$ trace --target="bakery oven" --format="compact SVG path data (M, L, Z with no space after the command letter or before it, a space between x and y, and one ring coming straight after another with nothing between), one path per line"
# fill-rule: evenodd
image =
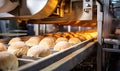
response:
M103 9L108 7L106 5L105 7L101 4L105 2L105 3L109 1L102 0L104 1L98 0L5 0L1 0L1 4L0 15L1 13L0 20L1 20L7 21L5 20L16 21L18 25L26 24L21 27L29 26L29 29L26 31L33 34L31 35L27 34L27 36L17 36L10 38L0 39L1 45L5 45L8 52L13 54L13 55L17 57L18 65L18 66L17 70L22 71L40 71L38 70L49 71L53 70L56 71L69 71L80 70L84 71L88 70L97 71L101 71L102 69L102 63L105 61L100 59L104 56L102 56L103 49L102 49L104 41L105 42L110 39L104 39L103 36L103 32L105 37L110 33L104 30L107 30L103 28L103 24L104 25L108 26L105 28L109 29L108 24L104 24L105 22L110 23L111 16L108 13L107 9ZM7 54L6 52L1 52L0 54L6 53ZM14 7L10 5L9 4L15 5ZM0 66L0 69L5 69L3 68L5 67L1 68ZM6 4L4 3L8 3L8 5ZM118 31L119 33L119 29L117 29ZM6 13L2 12L5 11Z

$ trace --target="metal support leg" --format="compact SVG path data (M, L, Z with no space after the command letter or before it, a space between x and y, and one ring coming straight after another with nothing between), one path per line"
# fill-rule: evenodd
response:
M98 42L97 55L97 71L102 71L102 65L103 67L102 62L102 46L103 40L102 39L102 35L103 21L103 16L102 7L101 3L97 1L96 4L97 2L97 22L98 26L97 24L98 36Z
M102 47L101 49L102 46L98 44L97 53L97 71L102 71Z

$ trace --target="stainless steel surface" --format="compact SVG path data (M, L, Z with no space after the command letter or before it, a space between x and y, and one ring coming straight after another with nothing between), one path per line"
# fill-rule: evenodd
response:
M0 36L10 36L14 37L19 36L24 36L28 34L26 33L0 33Z
M77 62L81 62L89 56L92 52L96 51L96 50L95 46L96 48L96 43L95 42L91 42L89 43L85 46L80 49L77 50L66 56L58 61L57 61L54 63L50 65L45 68L44 68L39 71L69 71L79 63Z
M104 18L103 25L103 32L104 30L103 35L104 38L109 38L109 33L110 35L112 30L113 26L112 22L113 24L112 20L112 16L109 11L110 11L110 6L109 8L110 4L110 0L104 0L104 4L103 9L104 9L104 13L103 20Z
M18 70L21 71L37 71L46 67L51 64L52 64L57 61L72 53L73 52L78 50L79 49L80 49L85 46L89 43L93 41L93 39L92 39L85 41L81 43L75 45L70 48L67 49L62 51L58 52L46 57L36 61L34 63L30 63L26 65L19 68Z
M0 0L0 13L6 13L11 11L16 8L19 4L19 1L13 2L12 2L9 0Z
M103 40L104 44L103 42L102 47L100 44L102 51L102 56L98 58L101 58L102 64L102 69L101 67L102 70L101 71L105 70L105 71L109 70L110 67L108 66L111 65L110 58L111 60L111 57L115 56L111 54L115 54L115 52L118 52L119 54L119 39L118 38L116 39L110 39L111 37L110 38L111 34L115 33L113 32L116 25L117 28L116 24L117 22L118 24L117 19L114 18L114 14L112 10L111 12L112 9L111 8L112 3L110 2L114 0L103 0L103 14L104 12L103 19L103 26L102 30L103 28L102 34L103 32ZM99 55L101 53L99 50Z
M25 11L21 13L25 13L27 12L27 10L26 5L27 5L28 9L30 10L31 14L27 15L29 14L23 15L19 14L20 13L22 12L20 10L22 9L18 8L18 10L17 10L12 14L19 13L17 14L19 15L15 15L15 17L12 17L8 16L3 18L7 19L11 19L9 18L14 19L20 19L24 20L33 19L42 19L47 17L53 13L53 12L56 8L58 4L59 0L34 0L36 1L32 0L26 0L26 3L27 4L22 3L24 1L22 0L20 5L22 5L22 6L18 6L24 9L26 9L26 10L22 10ZM13 7L10 2L8 3L10 4L6 4L4 7L3 5L4 8L3 9L6 9L9 10L9 8L7 8L5 8L7 6L8 7L11 7L11 5L13 9L14 8L16 7ZM14 3L17 3L15 2L11 3L14 5ZM26 7L22 7L23 5ZM9 11L14 10L10 8L12 10ZM5 0L8 1L10 0ZM2 7L1 10L0 8L1 11L2 9ZM6 12L8 12L7 10Z
M99 1L95 2L97 3L97 29L98 35L97 39L98 41L97 54L97 71L102 71L102 54L103 56L102 50L103 38L102 39L103 35L103 32L102 34L103 28L103 9L102 11L103 7L102 5L104 5Z
M98 37L97 38L100 45L102 45L103 41L103 37L102 39L103 36L103 32L102 34L103 28L103 17L102 4L101 3L97 1L97 27Z
M2 18L3 17L13 17L15 16L9 13L3 12L5 13L0 13L0 17Z
M27 6L31 13L32 14L31 19L42 19L47 17L53 13L53 12L56 8L58 4L59 0L38 0L40 1L36 0L38 1L32 0L27 0Z
M118 49L107 48L103 48L103 51L109 52L120 53L120 50Z
M69 24L68 28L68 32L71 32L71 26Z
M27 6L31 13L33 15L37 13L43 9L46 4L47 4L48 0L26 0L27 2Z
M26 30L10 30L8 31L12 33L13 31L13 33L15 32L18 33L16 32L20 33L23 32L21 33L26 33L28 31Z
M83 1L83 11L82 9L83 12L81 18L80 16L80 20L92 20L93 16L93 0L88 0L90 1L84 0Z
M95 5L95 1L91 0L88 1L84 0L74 0L76 1L72 0L44 0L44 1L42 0L38 1L30 0L26 0L27 8L26 6L23 2L23 0L21 2L21 5L24 5L25 7L18 6L20 7L15 11L14 12L14 13L11 14L13 14L16 16L14 17L6 17L2 18L4 17L0 18L1 19L8 19L23 20L28 21L30 20L34 22L33 19L39 21L39 23L47 24L51 23L51 24L55 23L62 24L68 24L72 25L73 23L77 25L80 25L81 23L84 27L85 25L84 26L81 22L80 20L84 20L90 22L87 20L96 20L96 15L94 14L93 16L94 10L95 12L95 7L93 9L93 5L94 7ZM96 26L96 21L93 21L92 25L90 26ZM26 9L29 9L31 13L32 14L27 13L25 13L29 11ZM35 7L35 6L39 6L40 7ZM14 14L16 12L18 13L16 14ZM90 23L85 24L87 25ZM22 10L23 8L25 10ZM33 2L32 4L30 3ZM41 3L43 4L38 4ZM25 12L20 12L23 11ZM22 9L20 9L21 7ZM57 11L59 12L56 12Z
M104 39L104 43L108 44L119 45L120 45L120 40L116 39Z
M61 18L57 17L59 18L54 17L52 18L49 17L41 21L64 21L62 22L70 21L67 23L71 22L72 24L72 22L76 23L74 22L79 23L81 19L82 20L86 20L84 21L88 20L92 20L93 18L93 13L92 15L93 11L93 0L91 0L88 2L86 2L86 0L81 1L83 0L78 0L76 1L72 1L72 7L68 8L72 11L70 13L66 14L63 15L65 16ZM86 6L86 4L89 4L91 6ZM65 7L67 4L68 3L65 3ZM88 10L88 12L84 11L87 10ZM70 4L71 6L71 3ZM64 12L64 9L63 10Z
M102 68L103 62L103 48L102 50L103 46L99 44L97 46L97 71L103 71L103 66Z

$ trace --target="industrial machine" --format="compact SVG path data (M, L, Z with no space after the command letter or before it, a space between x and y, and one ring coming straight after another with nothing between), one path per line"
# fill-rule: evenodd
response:
M21 65L18 70L23 71L39 71L37 70L46 71L50 70L57 71L72 71L77 70L76 67L81 70L84 71L88 70L93 71L106 71L110 70L111 66L110 67L111 61L109 58L113 58L111 53L115 52L119 52L119 30L120 32L119 27L115 27L119 24L114 24L112 23L118 22L119 18L118 13L119 15L119 0L1 0L0 4L2 1L0 12L1 13L0 20L13 20L17 22L19 24L25 24L31 27L34 32L32 31L36 36L49 34L50 33L55 34L59 32L65 32L69 33L74 32L80 31L78 32L83 32L91 30L96 30L98 34L96 38L91 38L82 42L72 46L71 48L58 52L56 52L46 57L35 58L27 57L19 58L20 63ZM0 41L3 42L7 43L9 39L7 40L1 39ZM15 5L7 9L7 7L5 6L10 6L10 4ZM31 32L31 28L27 31ZM22 37L20 38L24 39L27 37ZM4 3L8 3L8 5L6 4ZM6 9L8 10L4 10L5 9Z

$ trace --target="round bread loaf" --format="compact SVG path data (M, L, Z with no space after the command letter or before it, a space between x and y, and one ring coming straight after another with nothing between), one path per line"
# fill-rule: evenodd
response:
M47 37L52 37L54 35L50 33L43 35Z
M9 52L17 56L18 57L23 56L21 55L26 55L29 48L27 46L24 42L15 42L15 43L9 46L8 48L8 52Z
M85 36L81 36L81 34L78 38L82 41L85 41L86 40Z
M53 35L53 36L57 38L61 37L62 33L60 32L58 32Z
M69 43L65 41L60 41L62 42L58 42L54 47L55 52L56 51L60 51L70 47L71 46L70 43Z
M92 32L87 34L90 34L92 38L97 38L97 32Z
M12 54L7 52L8 51L2 51L4 52L0 52L0 71L17 71L18 67L18 61L16 56Z
M7 47L2 43L0 43L0 53L2 51L6 51L7 49Z
M68 39L64 37L60 37L56 39L56 43L63 41L68 41Z
M8 44L11 45L13 42L13 44L18 41L20 41L22 40L18 37L14 37L16 38L12 38L9 42Z
M69 39L69 43L74 44L80 43L81 42L79 38L74 37Z
M51 52L49 48L49 47L42 46L38 45L32 47L28 50L27 55L27 56L34 57L40 57L49 56L47 55L51 54Z
M51 37L46 37L42 39L39 44L40 45L51 48L53 48L55 43L55 39Z
M33 46L38 45L41 39L42 38L36 37L32 37L24 43L28 46Z

